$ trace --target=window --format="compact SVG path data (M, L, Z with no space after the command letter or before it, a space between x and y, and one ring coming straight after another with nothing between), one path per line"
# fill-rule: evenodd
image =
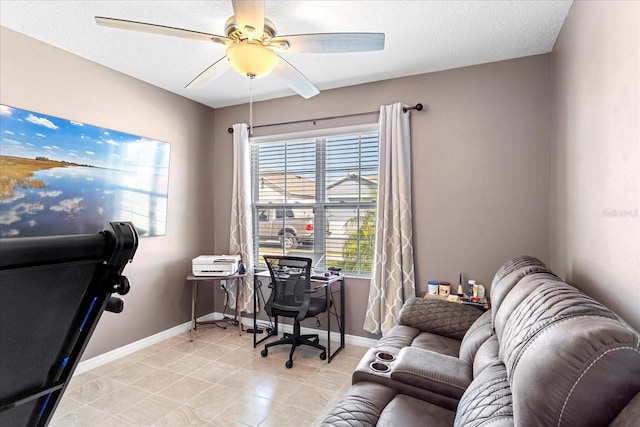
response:
M254 225L254 255L258 265L263 263L263 255L272 254L324 255L316 267L320 269L338 267L351 274L370 274L372 269L377 191L378 145L377 124L364 126L338 129L302 134L251 138L252 180L252 201Z

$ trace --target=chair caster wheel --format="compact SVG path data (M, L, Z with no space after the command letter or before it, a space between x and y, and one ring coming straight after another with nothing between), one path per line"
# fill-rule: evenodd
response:
M262 350L260 354L261 354L262 357L267 357L268 353L268 351L266 348Z
M319 356L321 360L326 360L326 352L322 352Z
M290 360L289 360L285 363L285 367L288 369L292 368L293 364L294 363Z

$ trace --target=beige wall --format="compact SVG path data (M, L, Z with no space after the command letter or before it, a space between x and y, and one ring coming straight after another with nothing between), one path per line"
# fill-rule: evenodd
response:
M380 105L399 101L409 105L424 103L426 111L412 113L413 211L416 270L418 286L426 291L426 280L446 280L456 283L461 272L488 285L499 266L514 255L529 254L549 262L549 138L550 66L548 54L525 58L326 91L308 101L296 96L254 104L253 117L256 125L380 110ZM232 137L226 129L234 123L248 121L248 105L216 109L215 149L212 166L220 176L231 177ZM363 328L369 280L348 278L347 283L347 334L365 335ZM228 249L230 194L230 186L215 186L214 227L217 253ZM258 133L290 131L286 126L271 129L260 129ZM375 114L364 119L377 122ZM329 126L326 121L314 126Z
M422 102L428 110L412 113L414 192L414 227L417 279L421 289L429 279L456 281L459 272L487 283L503 261L523 253L539 256L569 281L608 305L640 330L639 150L639 39L640 6L638 2L577 2L573 5L552 55L544 55L327 91L310 100L294 97L258 103L254 107L255 125L377 110L381 104ZM85 359L112 350L189 320L189 292L183 280L193 255L228 250L230 186L210 184L228 181L231 174L231 138L226 129L233 123L247 121L249 113L247 104L215 111L6 29L0 29L0 103L171 142L168 226L166 236L142 239L134 262L125 271L133 285L122 314L105 313L85 354ZM347 333L361 334L369 281L349 278L347 285ZM292 128L265 128L261 132L286 132ZM343 125L351 121L341 121L319 125ZM212 309L204 303L200 315Z
M126 296L125 311L119 315L105 312L85 353L85 359L123 346L185 322L190 318L190 294L184 279L193 256L211 251L213 247L212 220L212 198L209 190L211 173L205 161L207 147L211 145L214 122L213 110L7 29L0 28L0 103L8 105L169 142L171 146L167 228L166 236L142 238L133 263L126 267L125 273L131 282L131 292Z
M527 253L549 262L549 154L550 55L525 58L326 91L308 101L296 96L254 104L255 125L379 110L380 105L400 101L407 104L424 103L426 111L412 113L414 192L414 233L417 279L420 289L428 279L457 281L459 272L488 284L497 268L508 258ZM2 29L0 40L1 58L0 102L19 107L170 142L171 156L167 236L142 239L135 261L125 270L133 285L122 315L105 314L84 357L88 358L112 350L187 321L190 313L189 292L183 280L193 256L203 253L219 253L228 251L230 190L232 147L228 126L248 120L248 105L212 110L6 29ZM347 333L361 335L369 285L367 279L347 279ZM345 125L352 120L319 123L315 126ZM264 128L262 132L285 132L292 128ZM358 121L376 121L376 113ZM198 314L207 313L212 308L204 304Z
M636 329L640 330L640 107L640 1L578 1L573 4L552 54L553 93L552 136L552 164L553 170L551 212L551 255L553 268L568 281L613 309Z

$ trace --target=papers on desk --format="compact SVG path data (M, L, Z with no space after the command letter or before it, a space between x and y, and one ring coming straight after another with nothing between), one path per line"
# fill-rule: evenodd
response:
M321 274L317 273L315 273L311 275L311 279L313 280L317 280L328 281L337 280L343 277L343 275L339 274L331 274L325 273Z

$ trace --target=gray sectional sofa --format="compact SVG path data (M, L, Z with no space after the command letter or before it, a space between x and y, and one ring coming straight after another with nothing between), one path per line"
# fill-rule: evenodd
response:
M509 261L498 270L491 286L492 308L484 313L478 309L448 302L412 298L404 304L397 324L362 359L353 374L353 385L335 405L323 422L323 426L586 426L640 426L640 335L604 306L561 280L535 257L523 256Z

